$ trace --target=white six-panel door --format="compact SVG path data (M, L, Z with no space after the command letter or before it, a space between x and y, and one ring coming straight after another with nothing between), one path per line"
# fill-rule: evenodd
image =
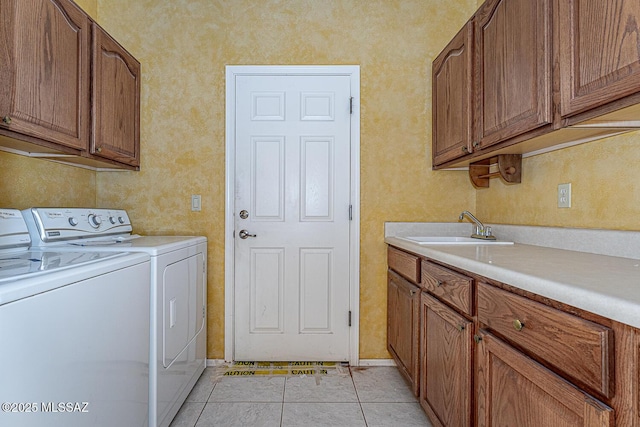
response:
M349 361L350 257L350 112L351 82L349 76L248 75L236 77L235 139L234 282L234 360L320 360Z

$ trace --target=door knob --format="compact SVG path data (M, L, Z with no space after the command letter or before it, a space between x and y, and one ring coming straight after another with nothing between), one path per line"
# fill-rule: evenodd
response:
M256 237L258 236L254 234L250 234L246 229L245 231L244 229L239 232L239 237L242 239L246 239L249 237Z

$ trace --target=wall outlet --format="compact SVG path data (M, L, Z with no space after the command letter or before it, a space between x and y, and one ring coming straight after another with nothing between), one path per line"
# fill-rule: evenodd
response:
M559 184L558 187L557 200L558 208L571 208L571 183L567 183L565 184Z

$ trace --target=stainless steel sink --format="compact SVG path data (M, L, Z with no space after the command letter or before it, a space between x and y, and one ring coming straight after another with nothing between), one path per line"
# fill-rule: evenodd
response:
M512 245L514 242L498 240L486 240L468 237L448 236L397 236L397 238L422 245Z

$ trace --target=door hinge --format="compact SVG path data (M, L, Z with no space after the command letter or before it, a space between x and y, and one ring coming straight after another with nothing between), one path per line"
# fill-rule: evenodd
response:
M353 102L354 98L352 97L350 97L350 104L349 106L350 110L350 114L353 114Z
M206 308L203 304L202 311L202 317L205 318L206 314Z
M351 327L352 325L352 313L351 309L348 313L348 326Z
M352 221L353 217L353 206L351 205L349 205L349 220Z

